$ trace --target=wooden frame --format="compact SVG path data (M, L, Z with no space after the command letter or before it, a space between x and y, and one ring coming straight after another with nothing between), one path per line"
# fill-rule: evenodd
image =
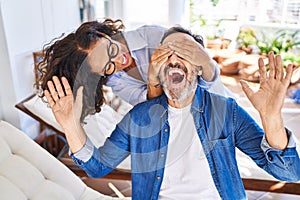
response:
M35 87L38 91L39 87L39 82L38 78L40 75L39 76L38 65L39 63L43 57L43 51L36 51L38 52L33 52L34 67L35 83Z

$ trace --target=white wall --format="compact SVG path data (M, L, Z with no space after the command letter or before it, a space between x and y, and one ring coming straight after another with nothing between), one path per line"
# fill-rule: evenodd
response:
M106 0L108 7L108 14L106 17L112 18L114 19L121 18L126 26L126 30L133 29L145 24L159 24L166 27L172 26L176 24L180 24L183 26L188 27L189 23L189 0L128 0Z
M188 27L189 25L189 5L190 1L188 0L169 0L169 10L168 8L169 14L169 19L168 17L169 25L171 26L176 25L180 25L184 27Z
M12 84L13 83L11 71L10 67L10 62L8 54L7 44L5 35L4 31L3 20L4 19L0 18L0 72L1 70L0 77L0 107L1 117L0 119L10 119L10 121L14 124L19 124L19 119L20 118L16 117L17 113L12 107L14 106L13 103L15 101L16 97L14 88ZM0 9L0 16L2 16L2 9Z
M59 36L64 32L68 32L76 29L80 23L79 8L77 0L15 0L0 0L0 62L1 77L0 92L0 107L2 115L1 118L20 128L30 135L37 127L37 123L32 119L21 112L17 111L14 107L15 104L33 93L33 85L34 81L32 52L40 49L53 38Z

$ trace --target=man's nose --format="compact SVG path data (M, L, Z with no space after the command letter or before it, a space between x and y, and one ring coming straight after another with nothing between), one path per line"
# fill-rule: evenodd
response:
M169 59L171 63L174 63L178 61L178 57L174 52L170 57Z

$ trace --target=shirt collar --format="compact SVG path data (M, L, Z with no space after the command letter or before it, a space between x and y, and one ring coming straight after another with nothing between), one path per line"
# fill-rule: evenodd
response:
M192 103L191 109L195 110L199 112L203 112L204 111L205 99L205 92L203 88L201 88L199 84L198 84L195 94L194 99Z
M128 47L130 51L133 51L141 49L147 46L147 40L146 42L142 36L141 38L141 36L138 32L134 31L126 31L128 32L123 32L124 37L126 41L130 41L131 42L127 42Z

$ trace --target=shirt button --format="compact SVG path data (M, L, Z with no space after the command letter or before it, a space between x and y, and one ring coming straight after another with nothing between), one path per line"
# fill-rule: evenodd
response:
M268 158L269 161L272 161L272 157L270 155Z
M162 159L165 155L164 153L161 153L161 154Z
M168 129L166 128L165 127L164 132L168 132Z
M160 180L162 178L159 176L157 176L157 180Z

